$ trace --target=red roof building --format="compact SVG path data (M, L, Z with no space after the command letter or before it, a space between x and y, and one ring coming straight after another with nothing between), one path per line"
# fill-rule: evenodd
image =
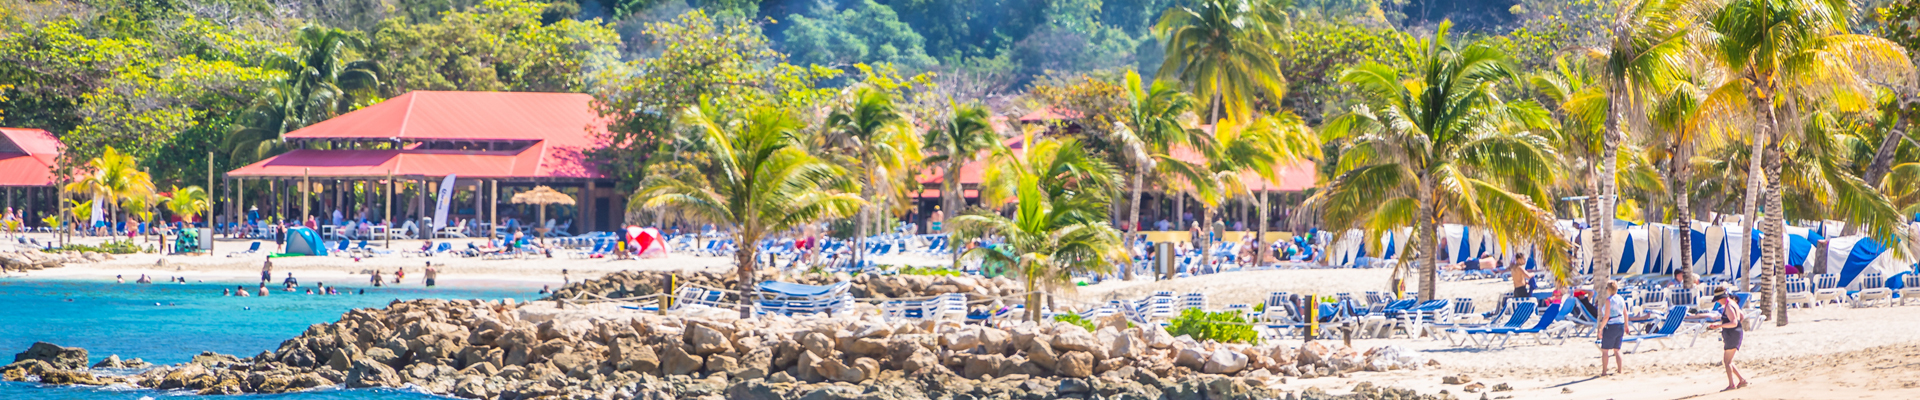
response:
M495 200L510 197L512 192L546 184L576 197L578 215L587 216L571 226L573 233L613 228L625 197L611 192L613 181L586 159L586 152L602 145L595 133L604 131L606 123L591 106L591 95L570 93L472 92L416 91L285 134L288 152L227 172L230 179L329 182L383 181L390 177L403 183L417 181L424 187L435 186L448 175L456 176L456 187ZM499 204L488 206L477 200L464 214L476 220L493 221ZM307 214L303 206L282 208L290 217ZM431 190L415 191L413 200L424 203ZM428 208L418 204L410 208L418 218Z
M40 217L57 209L58 197L57 181L53 172L58 158L63 152L62 143L46 130L24 128L0 128L0 190L4 191L4 203L7 208L15 210L23 219L24 227L40 226Z

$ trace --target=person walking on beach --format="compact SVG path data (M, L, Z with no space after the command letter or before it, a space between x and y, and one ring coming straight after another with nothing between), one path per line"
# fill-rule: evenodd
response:
M1606 323L1601 332L1601 371L1600 376L1609 376L1606 370L1608 363L1607 357L1611 354L1614 359L1617 373L1624 373L1624 362L1620 354L1621 342L1627 330L1625 311L1627 307L1626 299L1618 294L1618 282L1608 281L1601 289L1600 294L1606 295L1606 301L1600 304L1597 314L1606 316Z
M1726 287L1722 286L1715 289L1714 300L1720 307L1722 314L1718 324L1709 325L1708 329L1720 329L1723 342L1723 364L1730 384L1722 391L1728 391L1748 386L1748 382L1734 364L1734 358L1742 344L1745 332L1741 329L1744 319L1740 307L1735 300L1728 292Z
M267 260L263 263L263 267L261 271L261 283L263 284L271 281L272 269L272 264L271 260Z

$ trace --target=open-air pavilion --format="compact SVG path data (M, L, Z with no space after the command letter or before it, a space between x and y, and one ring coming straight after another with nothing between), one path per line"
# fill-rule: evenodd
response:
M0 128L0 190L4 190L5 207L16 210L23 220L22 228L45 226L39 222L41 216L56 212L59 193L53 170L62 150L61 142L46 130L19 128Z
M322 225L336 225L335 214L347 221L368 220L374 228L400 233L412 222L414 236L471 236L492 234L497 227L547 227L548 221L534 221L536 208L505 202L515 192L547 185L580 201L577 206L554 207L548 212L554 228L573 233L612 229L622 222L625 197L613 191L613 181L587 161L585 153L599 146L595 133L604 129L605 123L590 105L591 97L585 94L545 93L416 91L285 134L288 152L227 172L231 187L245 194L247 187L265 195L228 202L229 215L244 215L257 206L261 217L276 215L291 220L312 216ZM453 229L437 230L430 228L447 177L452 176L447 218L439 223ZM355 230L365 238L368 230Z

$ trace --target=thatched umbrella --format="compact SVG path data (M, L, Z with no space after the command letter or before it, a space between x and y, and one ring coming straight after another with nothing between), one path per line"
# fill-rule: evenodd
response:
M528 191L516 194L511 198L511 203L518 204L533 204L539 206L539 217L535 224L536 229L544 230L545 216L545 206L551 204L573 205L577 203L574 198L544 185ZM545 232L540 232L544 238Z

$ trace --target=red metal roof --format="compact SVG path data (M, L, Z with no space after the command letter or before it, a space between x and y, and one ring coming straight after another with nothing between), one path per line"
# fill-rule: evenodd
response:
M1244 172L1241 176L1242 182L1247 185L1249 190L1260 191L1302 191L1315 186L1316 180L1315 164L1309 161L1276 167L1275 172L1279 180L1275 183L1269 183L1262 177L1252 172ZM963 166L960 173L960 182L964 185L978 185L983 179L985 162L977 160L986 158L984 152L980 158ZM937 188L944 178L944 172L937 168L927 168L917 177L917 181L924 185ZM1174 149L1173 156L1177 159L1189 162L1204 162L1204 157L1189 148L1180 147Z
M512 151L454 150L424 150L413 144L402 150L296 150L230 171L228 176L295 176L372 177L389 175L438 177L454 174L464 177L489 178L598 178L605 177L585 159L584 151L601 145L594 133L604 130L605 122L592 108L590 95L565 93L473 92L416 91L286 134L291 139L388 139L419 142L512 140L535 142L525 149Z
M61 152L62 144L46 130L21 128L0 128L0 186L50 186L54 184L52 170Z

